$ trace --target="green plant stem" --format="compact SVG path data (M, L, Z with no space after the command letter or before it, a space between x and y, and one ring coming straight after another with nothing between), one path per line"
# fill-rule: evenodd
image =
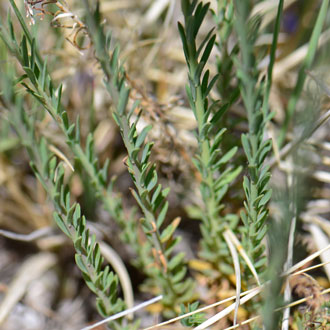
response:
M220 211L224 207L221 201L228 188L228 184L234 180L241 169L230 169L229 162L236 152L236 146L222 156L220 145L225 129L219 127L220 119L232 100L220 107L215 101L209 106L209 94L218 78L218 74L209 83L209 70L204 69L216 40L212 28L198 48L196 42L198 31L209 9L209 5L197 1L181 0L185 21L184 27L179 23L179 29L188 68L189 85L187 87L187 93L189 102L197 123L198 131L197 137L199 148L198 154L195 160L195 164L202 177L200 189L204 204L204 210L200 217L203 222L201 228L203 239L201 256L214 263L218 269L222 269L225 262L224 256L229 256L228 250L224 244L222 235L226 225L230 225L229 218L220 216ZM227 168L222 173L222 166Z
M243 233L242 240L244 246L257 271L261 273L266 270L265 263L263 238L267 232L266 220L268 215L268 211L267 204L271 196L271 190L269 186L270 173L268 167L264 165L264 161L272 146L270 140L264 140L265 132L265 127L270 118L269 112L268 99L271 83L271 77L267 77L267 83L265 87L263 83L258 84L258 73L255 56L253 50L254 44L258 33L257 29L251 30L252 23L249 19L249 12L248 3L244 1L234 0L236 16L235 27L238 37L241 54L240 63L237 58L234 63L237 67L240 87L243 102L246 108L249 128L248 133L242 135L242 142L248 163L248 176L244 176L243 186L246 197L244 204L246 213L241 212L241 216L244 226L242 229ZM268 72L271 76L277 40L276 32L273 41L270 65ZM278 22L281 12L281 6L278 12Z
M130 159L131 165L133 171L133 175L135 179L134 183L138 191L139 196L141 196L143 213L144 213L147 223L151 224L153 228L151 232L154 244L156 248L157 252L164 256L166 265L169 263L165 255L165 249L161 241L159 229L156 223L156 218L151 205L151 197L148 193L146 196L146 188L141 185L142 179L142 173L141 168L134 159ZM127 122L123 117L123 121L121 123L121 131L124 143L128 152L128 156L132 154L135 148L134 144L130 142L130 129L128 121ZM173 294L175 292L172 283L169 278L168 283L169 287Z
M28 119L26 112L23 108L22 100L18 99L14 105L5 94L4 98L0 96L2 102L9 111L9 120L27 151L31 160L31 166L39 180L49 196L55 210L54 218L59 226L73 242L76 252L76 261L89 288L96 294L98 301L98 306L102 306L99 310L103 316L108 316L121 310L124 306L122 301L116 298L117 282L117 278L113 273L106 271L101 271L101 266L103 259L98 252L99 248L97 243L95 243L95 237L89 238L89 233L86 227L86 221L84 217L80 215L80 206L76 203L70 206L70 197L64 184L64 170L61 163L56 166L54 155L48 154L48 147L44 139L40 142L36 139L35 134L34 119ZM15 92L10 94L15 98Z
M50 76L47 72L47 66L39 54L38 48L21 14L13 1L11 1L14 11L19 20L25 36L26 36L31 47L34 43L33 50L37 63L31 63L27 66L21 50L13 36L10 36L4 28L3 24L0 24L0 37L5 43L10 52L15 56L21 65L23 70L27 71L30 67L32 71L37 67L41 73L39 79L26 74L25 78L29 79L31 84L28 88L32 88L33 91L32 96L40 102L44 108L55 121L65 136L67 144L76 158L81 164L83 168L89 177L96 192L96 197L101 200L105 209L109 214L119 225L123 232L122 238L125 242L130 244L138 256L138 264L143 268L147 266L149 258L145 254L138 239L138 235L134 234L137 229L136 220L125 215L123 209L121 197L113 191L111 185L108 184L106 179L107 175L106 171L107 167L100 169L94 159L91 160L81 146L79 132L79 122L74 125L75 135L67 128L72 126L68 119L65 111L61 105L61 85L57 90L56 97L52 91L54 84ZM91 146L90 154L94 153L93 147ZM99 174L103 171L102 178ZM12 26L10 19L9 21L10 26ZM31 48L31 57L33 56Z
M125 71L119 60L119 49L117 45L109 56L110 38L104 34L100 21L99 2L96 3L96 11L92 10L88 0L84 0L86 11L87 29L94 46L96 58L99 62L105 78L104 83L112 99L113 111L113 116L118 126L128 154L126 164L137 191L132 190L133 195L138 203L143 213L142 226L154 250L153 255L157 268L147 272L154 281L161 280L157 285L161 285L164 296L163 303L172 310L181 299L189 299L192 289L192 284L188 279L181 283L185 269L180 254L172 258L169 250L170 246L167 242L172 236L171 234L164 237L164 233L173 231L177 224L171 223L162 233L160 227L164 220L167 209L167 203L165 199L168 193L164 189L161 193L161 201L156 206L156 201L152 202L157 191L162 189L160 185L155 188L158 180L155 165L148 162L152 145L144 141L150 127L146 127L139 138L136 125L140 115L132 125L130 119L136 109L135 104L130 113L127 112L127 106L130 90L126 83L126 76ZM162 211L157 211L161 205Z
M284 0L279 0L278 8L275 23L271 48L270 53L270 61L268 66L267 75L267 81L265 89L263 104L263 113L265 117L267 116L268 112L269 98L272 82L272 75L275 62L276 58L276 53L278 41L278 38L280 30L283 13Z

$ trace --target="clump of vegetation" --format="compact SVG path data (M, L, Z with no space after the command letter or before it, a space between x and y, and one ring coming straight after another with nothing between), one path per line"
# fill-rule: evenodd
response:
M24 1L24 5L11 0L1 4L0 37L1 71L0 86L1 118L0 165L1 201L6 206L0 209L4 254L11 252L11 240L26 242L17 247L16 280L4 279L8 289L0 300L0 324L7 330L9 322L20 325L14 307L19 302L28 307L35 278L57 278L57 288L37 311L46 314L35 328L81 328L97 318L95 311L104 319L94 326L105 323L111 329L151 329L172 323L193 329L249 327L272 329L309 326L313 324L328 325L327 306L322 304L329 291L321 288L330 278L327 260L329 245L329 226L324 218L330 211L328 195L329 186L327 144L329 119L327 76L319 73L327 50L328 1L305 2L303 7L278 2L226 0L207 2L197 0L108 2L104 1ZM40 272L26 271L35 253L53 261L38 268ZM292 307L305 301L310 309L304 317ZM301 272L312 281L311 290L302 290ZM70 300L70 315L66 316L60 304ZM165 322L152 326L152 314L158 314ZM154 298L134 308L134 301L146 299ZM136 311L150 304L149 314ZM26 283L16 295L15 283ZM322 262L308 269L318 256ZM25 260L23 270L17 270L20 260ZM311 269L318 269L321 273L306 275ZM312 24L305 25L307 11ZM44 294L51 291L43 287Z

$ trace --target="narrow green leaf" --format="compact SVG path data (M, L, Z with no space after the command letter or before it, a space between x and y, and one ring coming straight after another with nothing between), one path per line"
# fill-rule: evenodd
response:
M193 79L195 85L198 86L200 85L200 78L204 68L205 64L205 62L200 62L197 66Z
M261 207L268 203L268 202L270 199L272 194L272 190L271 189L267 191L265 195L263 195L263 196L259 202L258 205L258 207Z
M26 24L24 19L16 5L15 1L13 0L9 0L14 11L16 16L17 17L24 32L24 37L25 35L29 42L31 45L32 43L32 37Z
M217 81L220 75L221 74L216 74L211 81L206 90L204 94L205 97L208 96L208 95L211 91L214 85Z
M171 240L167 242L166 247L165 255L168 259L170 257L175 247L181 242L182 238L181 236L178 236L171 239Z
M56 213L54 213L53 216L56 223L59 228L70 238L71 238L71 235L65 223L60 216Z
M157 188L154 192L152 196L151 203L152 204L154 204L161 192L162 186L161 184L158 184Z
M181 218L177 217L179 218L174 219L170 225L168 225L162 233L160 238L162 243L164 243L168 241L171 238L179 224L180 224Z
M88 274L88 270L85 265L85 261L84 263L83 258L85 257L79 254L75 254L75 260L76 264L81 271L86 274Z
M184 54L187 62L189 62L189 57L190 59L188 44L185 33L184 29L181 23L179 21L178 23L178 28L182 43L183 47Z
M247 199L250 199L250 182L248 177L246 176L244 176L243 181L243 188Z
M252 152L250 146L250 144L248 138L246 134L242 134L241 139L244 151L246 155L249 162L251 162L252 156Z
M115 47L115 48L111 57L111 69L114 75L116 75L118 70L118 62L119 54L120 48L119 50L119 46L118 43Z
M153 147L153 143L152 142L148 142L150 143L147 143L144 147L141 158L141 164L143 164L147 162L148 162L152 147Z
M113 112L112 115L116 123L120 128L121 126L121 121L118 115L116 114L118 113Z
M57 101L56 112L57 114L61 114L61 102L62 92L63 86L61 83L57 91Z
M208 33L198 48L197 52L197 56L198 58L203 48L207 42L210 38L215 28L214 26Z
M138 203L142 210L146 209L145 208L143 203L140 197L135 190L132 189L131 192L134 197Z
M127 115L127 120L129 121L131 117L135 111L139 106L140 104L140 100L135 100L130 110Z
M147 185L148 185L152 178L153 178L155 169L155 164L148 164L146 165L151 165L149 166L151 167L147 166L142 170L140 180L141 185L145 187Z
M34 73L29 67L25 66L23 66L23 68L29 79L34 86L38 85L37 84L36 78ZM33 90L33 94L36 95L36 94ZM40 98L42 97L40 96L39 96Z
M85 282L91 291L97 294L98 292L97 288L93 282L87 274L88 273L83 273L83 275Z
M64 110L61 114L62 122L66 131L68 131L69 126L69 122L67 114L66 110L65 112Z
M77 203L75 206L74 215L73 213L73 218L78 219L76 220L80 219L81 215L81 209L79 204Z
M223 105L222 105L218 111L216 111L215 115L212 117L211 122L214 126L217 123L228 109L229 108L229 104L227 103ZM213 103L216 104L218 103Z
M75 124L71 124L69 128L67 129L66 134L67 135L69 139L68 143L71 145L71 140L74 140L74 134Z
M104 261L102 255L101 257L101 253L100 249L99 244L97 244L95 245L94 254L94 263L96 272L100 273L101 272L101 268L103 261Z
M221 157L219 161L214 165L216 169L217 168L220 166L220 165L228 163L228 162L236 153L238 148L237 147L236 145L235 147L234 147L228 151L225 155Z
M257 221L255 222L262 224L265 220L268 214L268 210L266 210L262 211L257 217Z
M123 116L124 113L127 107L127 105L129 97L130 90L124 85L122 85L121 89L120 89L118 105L117 104L117 109L116 109L119 116Z
M173 283L177 283L183 280L187 272L187 268L183 266L172 278Z
M26 37L24 34L21 42L21 49L23 60L23 66L29 68L29 58L27 46Z
M144 127L141 133L139 134L135 143L135 148L139 148L143 143L148 133L152 128L152 125L147 125L149 126Z
M211 147L210 152L212 154L216 151L219 146L220 143L223 137L223 135L226 131L226 128L222 128L216 135L214 139L213 143Z
M165 220L168 209L169 203L168 205L168 201L166 201L163 206L157 218L157 227L160 228L164 221Z
M31 48L30 63L30 67L34 72L35 67L37 67L35 63L35 58L36 46L35 42L36 44L35 38L33 38ZM37 77L37 74L36 75Z
M199 3L196 9L195 14L194 26L192 38L195 39L197 35L201 25L208 11L210 4L211 3L206 3L204 6L203 3Z
M208 140L209 132L212 127L210 122L206 122L202 127L200 135L202 139L203 140Z
M168 269L171 270L172 270L181 264L182 264L183 260L185 256L185 254L184 252L180 252L171 259L168 264Z
M134 144L134 142L136 138L137 135L136 126L139 119L139 117L138 117L135 122L131 125L128 136L128 140L129 140L131 144Z
M201 85L203 97L205 97L208 95L204 92L206 92L208 86L209 72L210 74L209 70L206 70L206 72L204 74Z
M207 44L203 53L202 57L200 61L202 63L207 63L208 60L213 47L215 42L216 37L214 34Z
M48 58L46 57L44 61L44 62L41 73L40 84L42 89L45 90L46 88L47 71L47 64Z
M146 187L149 192L152 191L152 190L156 185L158 181L158 176L156 171L154 169L152 179L151 179L149 183L148 181L147 187Z

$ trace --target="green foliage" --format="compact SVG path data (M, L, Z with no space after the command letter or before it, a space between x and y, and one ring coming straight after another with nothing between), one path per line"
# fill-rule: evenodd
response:
M141 220L143 229L149 241L155 252L153 254L155 267L149 267L146 271L153 281L153 287L157 283L164 295L163 305L173 309L177 303L185 302L191 298L193 288L192 281L185 278L187 270L184 259L184 253L173 254L173 250L181 238L174 236L174 232L179 224L180 219L175 219L169 224L164 227L168 205L166 198L169 192L168 188L164 189L158 182L156 167L150 160L153 143L145 140L152 127L147 125L139 134L136 129L142 111L136 102L128 111L128 106L130 90L126 81L124 67L120 64L119 57L120 53L119 46L115 45L111 55L111 38L109 34L105 35L100 24L101 20L98 4L93 10L88 1L84 1L87 14L87 28L95 48L95 55L99 62L104 74L106 87L112 99L114 120L118 126L128 154L126 165L136 188L132 193L141 209L144 216Z
M85 217L81 215L80 205L77 203L72 203L69 189L64 180L65 171L63 162L59 161L49 150L49 146L44 138L38 139L35 135L35 120L34 116L28 116L28 112L23 107L22 100L14 89L4 94L1 100L9 112L8 119L14 129L28 152L31 160L30 165L35 174L47 192L54 208L54 221L58 226L72 241L76 252L75 259L77 265L81 271L84 279L90 290L96 294L97 298L97 308L101 315L105 317L122 310L124 306L123 302L118 297L118 280L116 275L112 272L108 266L102 270L102 265L104 260L101 255L99 245L97 244L95 235L90 235L89 231L86 227L86 221ZM2 82L11 85L14 79L5 77Z
M139 230L133 214L125 213L123 209L121 196L114 192L114 179L109 180L108 175L109 160L105 161L103 166L101 167L94 149L94 139L92 133L88 135L85 148L82 147L80 132L79 116L75 123L71 123L61 101L62 95L62 84L56 89L48 70L47 61L43 61L39 54L38 46L29 29L20 14L14 2L11 4L24 32L20 46L17 42L10 16L8 16L8 23L10 27L10 34L2 27L0 34L1 38L9 48L12 53L17 59L25 73L17 79L17 83L21 83L25 87L26 91L34 97L50 115L58 125L65 137L68 145L75 159L75 168L84 170L80 174L83 180L86 174L89 178L90 183L95 192L95 197L101 200L105 210L109 213L113 220L117 222L123 231L121 235L122 240L130 245L137 253L138 257L135 263L143 267L150 263L150 259L145 252L149 247L142 247L135 233Z
M201 324L206 320L205 315L204 313L196 313L192 315L187 317L187 318L182 319L181 322L182 325L188 327L195 327ZM199 303L200 302L195 302L193 303L188 305L187 310L183 304L180 306L181 310L181 313L184 314L196 311L198 309Z
M238 97L238 87L232 84L236 76L234 70L234 65L233 58L238 54L239 48L237 43L232 47L229 46L229 40L230 36L233 32L234 24L234 7L233 0L217 0L217 11L212 13L216 26L216 33L218 37L216 42L216 46L218 51L217 58L217 70L219 74L219 78L217 82L217 88L221 96L221 99L226 101L235 100L235 93Z
M268 210L267 205L271 197L271 190L269 186L270 175L268 167L263 164L272 147L271 140L265 138L265 126L272 116L268 112L268 97L264 97L267 91L263 82L259 82L259 73L257 67L257 63L253 48L258 34L259 17L254 17L249 20L249 13L248 2L234 1L236 14L235 24L235 29L238 36L238 42L240 49L241 56L235 59L235 65L237 68L237 75L239 79L239 85L242 97L247 114L249 129L248 133L242 135L241 139L243 148L248 162L248 176L244 176L243 187L247 201L244 202L245 212L241 212L241 218L244 225L241 229L243 234L243 244L255 267L258 273L265 270L266 260L263 256L266 248L262 242L267 232L266 220L268 215ZM275 41L277 37L275 33L274 37ZM269 66L273 66L273 61ZM272 79L268 75L267 79Z
M5 153L21 144L27 151L33 173L43 187L54 210L54 222L72 242L75 250L75 261L89 289L95 293L97 309L104 318L125 309L124 302L118 297L119 285L117 276L108 266L103 267L104 260L95 236L91 235L87 226L83 203L76 202L69 181L78 174L93 200L99 202L111 218L110 227L115 221L122 241L134 254L133 265L146 275L142 289L153 294L162 294L163 315L172 316L178 312L180 305L182 314L197 311L199 302L191 303L196 297L195 284L188 269L185 255L180 246L181 237L177 235L181 218L169 219L169 190L163 182L154 157L154 143L150 137L153 125L146 125L141 129L144 107L132 97L132 86L124 67L119 42L114 40L100 12L101 1L84 0L83 24L78 28L91 42L91 56L101 69L104 86L110 97L112 118L117 127L127 154L124 163L132 181L133 206L126 207L121 196L116 190L117 180L109 175L109 158L101 162L94 146L94 124L89 122L90 133L84 135L79 116L73 119L65 102L65 89L52 78L52 65L42 54L38 39L37 30L27 25L14 0L9 0L15 16L13 21L9 11L6 24L0 20L0 51L16 59L15 68L6 65L0 80L1 121L0 152ZM180 0L184 23L177 23L188 73L186 96L197 125L195 135L198 147L194 150L193 161L197 173L195 182L190 182L191 186L198 183L201 199L195 195L193 205L183 205L190 217L200 219L199 258L213 264L203 276L217 274L207 283L219 285L222 277L234 274L233 263L223 234L229 227L242 244L264 285L262 308L265 329L278 328L281 314L273 312L284 303L280 293L285 279L280 276L288 253L289 219L297 217L302 208L302 198L297 190L298 176L294 176L293 183L279 208L283 211L278 221L268 221L270 201L277 202L270 188L271 168L265 163L272 150L272 143L267 137L266 128L273 116L269 104L273 70L283 12L284 0L279 1L269 55L269 64L264 77L259 68L261 47L256 51L257 40L260 34L261 16L251 16L251 1L231 0L218 0L211 11L209 3L196 0ZM284 124L279 137L280 147L286 137L298 100L302 93L307 70L312 64L325 19L329 1L323 0L312 35L307 56L299 72L297 83L289 102ZM52 151L53 137L44 134L39 128L45 118L51 122L65 141L65 155L61 157ZM180 321L185 327L196 327L205 321L204 313L196 313ZM316 131L314 123L304 127L292 153L297 157L296 148ZM229 113L233 106L243 106L247 114L235 119ZM203 25L208 16L213 17L214 27L204 34ZM249 284L250 272L243 273L243 287ZM241 183L239 180L243 162L247 165ZM119 321L111 325L116 329L125 329ZM237 122L246 122L243 131L236 126ZM265 253L265 238L268 238L269 255ZM135 325L129 324L126 329L138 328L138 320ZM213 53L217 74L213 74ZM9 139L12 128L17 136ZM242 253L238 241L235 248ZM67 171L68 165L74 173Z
M225 271L224 257L229 254L223 241L222 234L227 226L235 227L236 223L234 216L221 216L220 211L225 207L221 202L228 189L229 185L239 175L241 168L233 168L228 165L238 149L234 147L225 153L221 152L221 143L226 129L220 127L220 120L233 100L220 106L218 101L210 101L209 94L218 79L218 74L209 81L210 71L205 67L216 40L216 36L211 29L198 47L195 41L201 25L209 9L209 4L186 1L180 1L185 20L185 27L180 22L178 25L188 69L189 84L186 88L189 103L198 124L198 136L199 152L193 162L203 178L200 187L205 209L201 210L200 217L203 222L201 230L203 236L201 256L215 264L220 270Z
M146 249L138 242L137 235L133 234L137 231L136 222L132 215L126 216L123 211L121 198L113 190L113 179L108 182L107 171L109 163L107 160L101 168L94 150L92 133L88 135L85 149L81 145L79 118L76 123L70 123L68 116L61 103L62 91L62 84L56 89L47 69L47 62L41 59L35 39L31 35L15 4L11 3L24 32L21 43L17 42L10 15L8 18L8 23L10 27L10 34L2 26L0 36L11 52L17 59L25 73L14 81L24 86L26 91L46 110L58 125L64 135L69 146L75 158L75 168L83 168L82 177L87 174L98 198L102 200L104 206L113 219L117 221L123 230L121 237L125 242L129 242L139 256L136 263L143 266L148 262L148 258L145 254ZM90 289L98 295L102 295L102 300L98 299L97 304L99 311L104 317L120 310L115 303L115 298L109 291L117 290L118 283L116 277L106 269L104 273L98 269L91 274L84 273L82 266L89 262L102 263L104 259L92 260L81 257L81 250L84 249L89 258L93 258L92 251L98 246L94 243L87 246L89 234L83 223L75 229L84 237L84 245L79 244L75 247L78 252L76 259L77 265L82 271L85 280ZM77 238L69 233L65 221L60 214L55 214L54 219L59 228L76 243ZM42 175L34 168L36 175L46 190L48 178L51 173L46 172ZM107 285L103 293L94 285L92 281L105 282L97 285ZM60 184L64 185L61 175L57 181L58 189L63 189ZM70 200L69 189L65 188L66 193L65 200ZM110 302L103 303L106 294ZM33 143L25 147L33 149ZM65 210L72 213L74 207ZM27 129L34 131L33 125ZM20 139L26 145L25 139ZM114 277L109 283L110 276ZM76 219L77 224L81 222ZM111 284L111 288L107 287Z

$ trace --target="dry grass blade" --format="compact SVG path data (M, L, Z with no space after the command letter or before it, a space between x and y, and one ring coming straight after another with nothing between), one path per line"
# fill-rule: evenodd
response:
M236 281L236 300L235 304L234 321L234 325L236 325L237 320L238 308L240 304L241 283L241 274L240 269L239 258L237 252L233 243L228 229L224 233L224 237L228 246L233 259Z
M305 268L302 270L296 272L290 275L290 276L294 276L305 273L311 270L313 270L317 268L322 267L326 265L330 264L330 260L326 261L328 262L321 263L307 268Z
M228 298L207 306L200 308L195 311L184 314L164 322L142 329L145 330L150 330L159 328L178 321L195 314L226 303L236 298L236 296L232 296ZM324 263L316 265L294 273L290 274L310 261L318 257L323 251L321 250L317 252L306 258L292 267L282 275L285 276L289 275L294 276L300 274L324 265ZM263 285L244 292L240 294L241 302L243 299L241 298L250 294L254 296L260 292L263 287ZM226 330L235 329L243 325L251 322L260 318L260 316L256 316L258 317L251 318L235 326L224 329ZM302 303L310 298L303 298L294 304ZM283 307L283 309L289 307L296 306L291 304L287 304L289 305ZM232 312L235 307L235 303L230 306ZM321 293L325 294L329 292L329 290L326 290ZM330 248L330 245L323 249L326 250Z
M286 260L284 268L285 270L289 269L292 265L293 253L294 241L296 226L296 220L297 222L296 216L294 216L291 221L289 237L288 246L287 260ZM284 310L283 314L282 325L282 330L288 330L289 328L290 308L288 307ZM291 288L288 279L286 281L284 295L284 301L288 303L291 299Z
M155 0L152 5L148 10L144 16L144 20L146 24L149 24L155 22L163 12L172 0Z
M114 315L101 321L94 324L90 326L86 327L80 330L90 330L95 328L101 325L117 319L133 313L138 310L146 307L161 300L163 298L161 295L156 297L138 305L134 307L121 312Z
M8 291L5 296L1 303L0 308L0 325L3 323L13 308L22 298L26 292L28 287L31 282L38 279L43 273L56 264L56 258L54 254L48 253L40 253L33 256L28 259L23 263L9 286Z
M249 268L251 272L255 278L258 285L260 286L261 284L259 277L253 264L250 258L249 257L241 244L234 233L229 229L226 231L228 232L228 236L230 237L238 252L239 252Z
M325 171L315 171L317 172L313 173L313 178L314 178L319 181L322 182L326 183L330 183L330 176L329 172Z
M303 221L309 224L315 224L318 226L330 237L330 225L329 220L325 219L324 217L320 216L316 213L317 214L314 213L313 215L312 211L307 212L303 214L302 215L301 217ZM327 200L326 203L326 209L324 213L327 212L328 212L329 204L330 201ZM319 209L315 211L316 212L319 210Z
M308 297L306 297L304 298L293 302L276 310L275 312L277 312L283 310L283 309L293 307L303 303L309 300L314 298L314 296L312 295ZM248 324L261 318L261 316L256 316L254 317L249 319L240 323L240 324L223 329L224 330L231 330L236 329L244 325ZM330 292L330 289L326 289L321 292L321 295L324 295Z
M319 250L323 250L324 248L330 244L329 237L315 224L309 224L308 226L308 230L309 230L313 238L315 244ZM328 249L320 254L320 258L323 263L329 262L330 258L330 250ZM329 281L330 279L330 264L325 264L324 266L324 270L328 278Z
M50 227L46 227L34 231L29 234L25 235L23 234L19 234L9 231L0 229L0 235L5 237L8 238L19 241L29 242L37 240L50 234L52 230L52 228Z
M170 324L183 319L190 316L207 310L218 306L226 303L235 299L236 299L236 295L235 295L215 303L209 305L198 309L192 312L186 313L177 317L173 318L169 320L143 329L144 330L150 330L162 327L166 325ZM240 298L241 298L253 293L255 294L259 293L262 287L263 286L260 286L244 292L240 294Z
M324 252L330 249L330 244L328 245L322 249L314 253L308 257L299 262L293 266L288 270L281 275L286 276L292 273L300 268L307 263L321 255Z
M58 148L53 145L49 145L49 150L55 154L57 156L64 161L65 164L67 164L71 171L74 172L74 168L72 164L71 164L69 160Z
M112 267L118 276L123 292L124 298L126 305L129 309L133 308L134 302L134 297L132 285L129 274L126 268L124 263L116 251L107 244L103 242L99 242L100 249L102 254ZM128 316L130 320L134 317L131 313Z
M219 313L215 315L194 329L197 330L203 330L214 324L226 316L230 313L235 309L236 303L233 303L233 304L223 310ZM261 288L257 288L254 292L252 292L245 296L240 300L241 305L248 301L254 297L261 292Z

